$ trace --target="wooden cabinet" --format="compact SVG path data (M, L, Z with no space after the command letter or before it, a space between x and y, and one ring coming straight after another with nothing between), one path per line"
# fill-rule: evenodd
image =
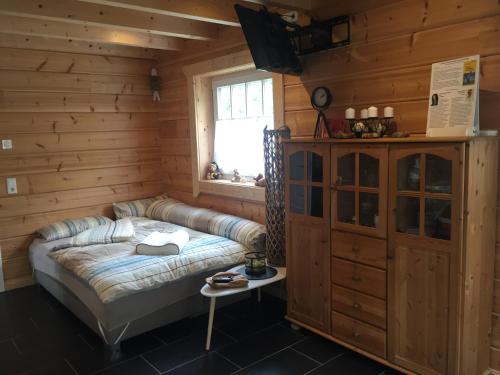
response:
M438 145L406 145L393 147L390 152L390 165L389 236L390 240L389 253L389 357L394 362L421 374L455 374L457 365L455 356L457 337L459 285L458 281L461 240L463 234L461 218L462 204L465 145L457 144Z
M291 141L286 144L287 170L287 213L288 319L400 370L426 375L473 375L483 373L488 367L489 337L492 295L497 196L498 158L498 140L494 138L463 138L445 139L412 138L404 140L315 140ZM311 151L321 158L321 179L313 179ZM321 188L322 204L317 203L311 192L311 187ZM304 167L289 168L294 163Z
M289 276L288 291L288 315L324 332L330 332L330 235L329 231L330 215L330 193L329 189L330 179L330 145L318 145L314 144L302 145L297 144L286 147L285 158L286 182L285 200L286 214L287 272Z

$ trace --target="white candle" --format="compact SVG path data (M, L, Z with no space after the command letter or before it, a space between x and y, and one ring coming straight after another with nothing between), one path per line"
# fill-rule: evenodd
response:
M394 117L394 111L393 107L385 107L384 110L384 117L386 118L390 118Z
M351 108L347 108L345 111L345 119L355 119L355 109Z
M378 118L378 108L373 106L372 106L368 108L368 117L371 118Z
M368 117L368 110L366 109L362 109L361 112L361 116L360 114L361 119L367 119Z

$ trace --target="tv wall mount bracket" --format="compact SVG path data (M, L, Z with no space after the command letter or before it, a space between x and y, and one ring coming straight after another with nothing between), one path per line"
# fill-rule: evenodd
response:
M306 26L301 26L288 22L283 19L289 29L290 39L297 55L304 55L346 46L350 44L350 24L348 15L342 15L323 21L317 21L311 18L311 23ZM335 32L336 28L343 28L344 30L341 36Z

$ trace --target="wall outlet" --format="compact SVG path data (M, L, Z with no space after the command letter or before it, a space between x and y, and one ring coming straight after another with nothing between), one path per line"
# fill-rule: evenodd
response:
M2 149L4 150L8 150L12 149L13 145L12 147L12 140L8 139L4 139L3 141L2 139Z
M6 179L7 189L7 193L10 194L17 194L17 182L16 178L8 178Z

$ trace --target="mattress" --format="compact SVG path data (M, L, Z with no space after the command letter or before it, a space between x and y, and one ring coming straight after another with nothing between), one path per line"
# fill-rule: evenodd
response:
M56 261L51 254L58 241L47 242L36 238L30 247L30 258L34 269L38 272L45 274L63 285L82 301L106 330L112 331L161 309L197 294L202 286L204 278L218 271L226 269L242 261L247 250L243 246L239 250L239 255L228 265L228 258L223 262L216 262L210 263L209 267L199 269L192 273L185 273L180 277L155 284L155 287L149 287L142 290L137 290L133 293L125 294L109 302L104 303L93 286L86 280ZM147 219L134 219L135 225L151 225L155 226L157 222ZM112 244L111 248L121 253L120 244ZM196 237L196 232L188 230L191 236ZM84 254L90 249L82 248ZM94 247L103 245L91 245Z

